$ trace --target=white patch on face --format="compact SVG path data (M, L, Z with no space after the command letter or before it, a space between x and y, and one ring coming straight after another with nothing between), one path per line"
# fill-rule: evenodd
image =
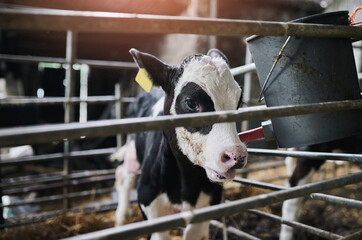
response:
M188 157L190 161L205 168L207 174L210 180L215 181L221 181L219 177L220 173L227 179L233 179L233 173L226 173L230 167L222 163L221 157L225 150L235 146L242 148L246 153L246 147L239 139L237 135L236 127L234 123L221 123L213 125L212 129L208 134L204 135L198 132L192 133L182 127L175 128L178 145L183 154ZM184 66L184 71L175 88L175 95L170 111L171 114L176 115L175 105L177 97L181 92L186 83L193 82L200 86L210 97L213 102L215 111L236 110L241 94L241 90L231 74L230 70L224 60L220 58L212 58L208 56L204 56L201 60L193 60Z
M214 124L212 129L208 134L204 135L197 132L196 133L192 133L182 127L176 129L178 143L181 150L193 163L201 166L205 169L209 179L216 182L220 182L219 175L224 175L227 181L234 177L234 172L228 172L230 166L228 166L221 161L221 157L224 151L234 146L238 146L246 152L246 147L238 138L235 124L231 123L217 123L219 124Z

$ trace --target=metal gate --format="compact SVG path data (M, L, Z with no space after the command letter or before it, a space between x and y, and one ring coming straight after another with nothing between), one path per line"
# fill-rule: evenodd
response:
M203 18L192 18L114 13L55 10L39 10L2 8L0 12L0 28L6 30L51 30L66 31L66 58L20 56L0 54L1 61L64 64L66 73L66 89L64 97L35 99L28 98L8 99L0 99L0 106L8 106L30 104L64 104L65 108L64 124L39 125L26 127L0 129L0 147L7 147L56 141L64 141L64 152L60 153L34 156L0 161L0 167L55 160L64 159L64 168L61 174L18 179L1 179L1 196L63 186L63 193L28 201L24 200L9 204L1 203L0 208L63 199L63 209L48 212L33 218L13 223L5 221L1 216L1 228L7 228L43 220L68 211L76 211L81 208L70 208L69 199L94 194L94 191L69 192L69 186L82 183L114 179L114 170L102 170L73 173L69 171L69 162L81 157L112 154L121 144L120 135L135 132L164 129L185 126L189 127L214 123L269 119L271 118L304 114L358 109L362 109L362 100L334 102L278 107L243 108L235 111L193 114L192 116L164 116L153 119L121 119L120 110L123 102L132 102L133 98L122 98L119 84L115 86L115 94L111 96L87 96L73 97L72 92L74 70L76 65L123 68L137 68L134 63L76 59L75 53L77 32L157 33L180 33L222 36L243 36L255 34L277 36L362 38L362 28L342 26L256 21ZM78 236L68 239L124 239L178 227L184 227L188 224L219 218L240 212L247 211L311 233L327 239L352 239L361 235L361 231L349 236L342 236L296 222L284 220L277 216L257 210L251 209L297 197L309 196L318 199L361 209L362 202L354 200L316 193L322 190L327 190L362 181L362 171L349 175L293 188L287 188L265 183L238 178L234 181L244 184L274 190L273 192L191 211ZM115 104L117 119L76 123L69 121L75 104L97 104L110 102ZM353 154L320 153L259 149L248 148L249 154L262 155L299 157L306 156L313 159L330 159L361 163L362 155ZM117 145L112 148L77 151L71 151L69 147L70 142L83 137L92 138L118 135ZM257 238L232 227L224 226L226 231L249 240ZM243 74L255 70L253 63L232 69L234 75ZM89 207L87 211L104 211L115 208L115 203L93 207ZM114 188L96 189L96 194L110 193ZM223 226L220 222L212 221L215 226Z

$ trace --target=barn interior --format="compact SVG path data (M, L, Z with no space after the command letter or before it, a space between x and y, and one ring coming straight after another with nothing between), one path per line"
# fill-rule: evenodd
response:
M111 24L106 27L117 29L112 31L96 28L93 22L78 22L76 17L52 27L53 19L64 19L75 14L85 14L97 12L134 14L133 17L154 15L172 17L266 21L271 22L285 22L310 15L334 11L347 10L351 14L357 7L362 6L362 1L316 0L176 0L172 1L158 0L107 0L103 1L89 0L70 1L4 0L0 2L0 134L14 131L19 127L43 127L61 124L99 122L106 125L108 120L121 119L126 115L127 107L142 90L134 80L138 69L128 50L134 48L150 53L171 64L179 64L185 56L201 53L205 54L209 48L218 48L228 57L231 69L250 65L253 61L245 40L249 35L211 35L187 33L148 33L128 33ZM113 227L117 198L114 187L115 168L123 162L110 160L110 155L125 143L126 135L120 132L111 135L99 137L82 136L76 139L63 139L59 137L49 141L39 138L21 140L21 133L13 145L10 139L1 140L0 171L0 191L1 199L0 234L2 239L55 239L71 237ZM362 231L362 181L356 183L322 192L355 200L361 204L356 208L306 198L299 222L343 236L361 237ZM255 149L250 155L248 167L239 173L240 178L283 186L289 177L284 164L284 155L261 155L258 149L277 150L278 144L274 141L256 140L247 143L248 148ZM222 219L227 226L247 232L256 238L227 233L228 239L279 239L280 223L252 212L245 211ZM346 152L356 160L326 163L320 172L313 176L314 182L360 173L361 154ZM234 76L243 90L243 107L257 109L266 105L258 100L261 89L255 69ZM247 183L230 182L224 186L227 202L268 193L273 190L260 188ZM359 82L361 89L362 47L361 41L354 41L353 48ZM144 220L136 203L137 194L133 190L131 198L133 210L127 222L132 223ZM240 132L259 127L262 119L238 122L238 128ZM210 230L211 239L225 239L224 227L215 223ZM258 209L281 216L282 201ZM309 232L295 230L294 239L326 239ZM182 230L174 229L171 234L173 239L182 239ZM68 26L82 29L78 31L64 29ZM362 21L362 16L357 13L355 22ZM148 239L144 235L130 239ZM42 16L51 16L48 23ZM24 15L32 16L29 22ZM338 161L340 156L330 157ZM102 22L101 16L97 21Z

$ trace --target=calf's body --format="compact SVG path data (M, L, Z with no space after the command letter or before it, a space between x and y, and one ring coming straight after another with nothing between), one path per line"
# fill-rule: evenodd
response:
M184 128L180 127L171 130L155 131L128 135L121 175L125 176L129 173L134 176L137 169L127 170L125 166L136 166L128 163L137 159L141 171L137 184L138 202L146 218L150 219L169 214L220 203L222 196L222 182L234 179L236 169L244 167L247 160L247 153L245 145L238 138L235 123L221 123L205 126ZM145 93L138 97L135 103L130 106L130 116L137 117L168 115L173 115L224 110L234 110L238 107L241 96L241 89L231 75L226 57L216 49L210 50L207 55L197 55L187 58L178 66L170 66L151 55L132 49L131 54L140 68L146 69L154 85L160 86L162 90L152 89L150 93ZM187 227L184 233L184 239L208 239L208 230L209 222L192 224ZM166 232L152 234L152 239L168 239Z

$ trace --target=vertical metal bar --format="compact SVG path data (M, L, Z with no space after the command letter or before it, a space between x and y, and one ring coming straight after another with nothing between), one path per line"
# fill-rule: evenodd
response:
M1 207L0 210L1 208L0 213L0 226L4 226L5 221L3 216L4 208L5 207ZM3 193L2 189L3 190L2 186L0 189L0 204L4 203L2 201ZM0 184L2 181L2 169L0 165ZM0 154L0 162L1 160L1 152ZM2 229L5 227L0 227L0 229Z
M244 74L243 94L243 103L244 101L243 107L247 107L249 105L250 107L251 99L252 81L252 73L250 72L248 72ZM252 57L250 52L247 46L246 45L245 61L245 65L252 63ZM245 131L249 129L249 121L243 121L242 124L242 131Z
M118 83L116 84L115 85L115 95L116 99L115 106L115 114L116 119L121 119L122 117L122 98L120 84ZM122 145L122 136L121 134L117 134L116 138L117 142L117 148L120 148Z
M81 102L79 104L79 123L80 121L82 123L87 122L87 118L88 108L87 110L88 105L86 101L87 101L88 97L88 82L89 70L89 66L85 64L82 64L80 67L80 98Z
M209 16L211 18L217 18L218 2L218 0L210 0L210 6L209 4L210 9ZM217 36L213 35L210 35L209 38L209 48L217 48Z
M223 218L222 216L222 226L223 236L223 240L228 240L228 232L227 230L228 228L226 220L226 219L225 215Z
M74 117L74 111L71 101L70 103L71 98L74 94L74 73L73 66L75 57L76 49L75 43L76 41L76 33L72 31L68 30L67 32L66 45L66 60L67 66L65 75L66 81L65 96L66 100L65 107L65 116L64 121L65 123L69 123L73 121Z
M68 30L66 40L66 58L67 66L65 75L66 79L65 95L66 101L65 103L64 120L65 123L69 123L73 121L74 117L74 111L72 103L70 102L71 98L74 94L74 76L73 65L75 57L76 49L75 42L76 44L76 33L72 31ZM71 150L71 145L69 141L65 139L64 144L64 153L63 170L65 178L64 179L64 184L63 193L66 197L69 192L68 180L68 176L71 171L70 166L70 162L68 157ZM63 209L65 210L71 208L71 203L69 198L65 197L63 200Z
M336 162L332 162L332 168L333 178L337 177L337 163Z

